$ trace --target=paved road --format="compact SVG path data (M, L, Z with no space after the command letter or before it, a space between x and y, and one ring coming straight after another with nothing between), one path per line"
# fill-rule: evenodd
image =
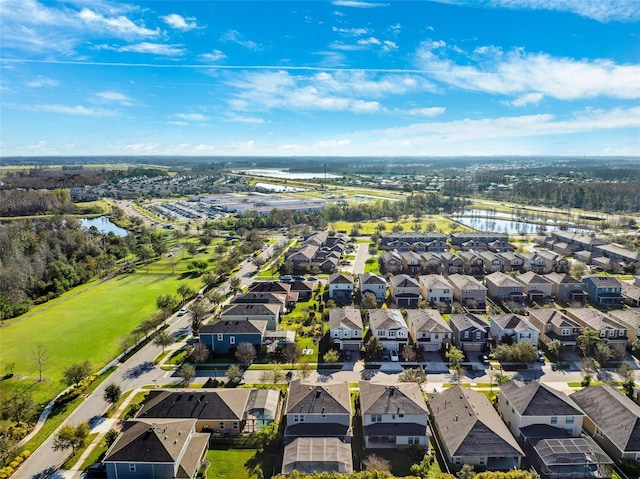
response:
M368 251L368 243L359 243L358 246L356 257L353 263L353 267L352 271L354 275L364 273L366 260L369 256Z

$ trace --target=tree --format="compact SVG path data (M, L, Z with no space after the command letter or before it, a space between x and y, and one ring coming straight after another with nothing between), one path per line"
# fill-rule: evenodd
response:
M415 361L417 357L417 354L414 347L412 345L408 345L403 348L403 349L401 353L402 356L405 361Z
M372 335L369 339L364 346L364 351L369 359L376 358L382 350L383 346L378 337Z
M89 361L85 360L84 362L72 364L72 365L63 370L63 374L65 381L67 385L79 385L80 382L91 374L91 365Z
M109 448L117 439L120 433L116 430L115 429L111 429L105 434L104 438L104 442L106 447Z
M2 399L4 400L0 404L1 417L4 419L9 419L17 423L30 421L36 412L36 405L30 393L25 390L15 389Z
M361 303L361 308L364 309L373 309L377 308L377 300L375 294L369 291L365 292L365 293Z
M433 456L429 455L425 455L420 463L413 464L410 469L411 474L415 475L421 479L428 479L430 470L433 462Z
M559 339L554 339L548 343L547 347L548 351L555 359L559 361L563 359L566 347Z
M297 343L291 343L286 346L283 352L284 357L292 366L299 361L302 356L302 350Z
M17 440L11 437L7 434L8 435L0 435L0 465L6 465L7 462L17 455L19 443Z
M577 338L577 344L583 353L584 356L591 356L594 354L596 345L601 342L599 332L586 326L583 331Z
M207 360L209 356L209 351L206 346L202 343L197 343L192 349L189 355L189 360L193 363L201 363Z
M460 365L464 360L464 352L454 346L450 346L450 347L446 354L446 357L451 364L455 367Z
M190 287L186 284L181 284L177 289L177 293L181 298L183 304L187 299L192 297L196 294L195 290Z
M603 341L599 341L595 346L594 356L601 366L601 367L605 367L607 363L613 356L613 352L611 347L609 343Z
M199 331L203 324L207 311L202 301L196 301L189 306L188 310L191 315L191 327L193 336L199 336Z
M229 285L232 295L235 295L240 291L241 287L241 281L239 277L235 276L234 276L229 279Z
M329 363L333 363L338 362L339 358L339 353L332 349L326 352L323 356L323 358L324 362Z
M179 374L182 379L184 384L188 386L194 379L196 371L194 366L188 363L183 363L179 370Z
M422 368L410 368L404 370L398 377L398 381L403 382L414 382L420 385L427 381L427 376Z
M622 387L622 388L628 398L634 399L634 395L636 384L633 376L632 376L624 380Z
M247 342L239 343L235 352L235 357L241 362L248 365L252 363L256 356L256 350L253 344Z
M90 430L87 423L81 423L76 426L66 425L61 428L54 438L53 445L53 450L65 450L72 447L72 454L75 455L77 449L83 447L89 434Z
M364 459L363 464L366 471L372 471L391 472L391 463L386 459L375 454L371 454Z
M112 404L117 403L120 398L122 392L120 386L114 383L109 383L105 388L104 394L103 396L104 400Z
M260 381L264 383L271 383L276 384L280 382L284 379L283 371L273 366L270 370L264 370L260 375Z
M624 362L619 366L618 370L618 374L625 380L627 380L630 378L634 379L635 377L635 372L634 370L628 362Z
M37 343L34 350L33 356L33 360L37 369L39 373L39 382L43 381L42 377L43 369L47 366L49 362L49 358L48 353L46 346L42 343Z
M243 372L238 365L232 364L227 368L225 375L230 383L237 384L241 381L243 376Z
M176 307L176 302L177 304L176 298L172 295L168 294L164 294L156 297L156 304L159 309L165 311L169 311L169 312L173 311Z
M456 477L459 479L473 479L475 475L475 472L473 466L468 464L464 464L460 470L456 473Z
M298 375L303 379L304 379L308 378L313 370L313 366L309 363L307 362L304 362L300 363L299 368L297 371Z
M587 272L587 267L585 264L578 261L574 261L571 266L570 269L570 275L574 278L581 279Z
M224 299L224 295L223 295L218 291L215 289L213 289L206 293L206 296L209 301L213 306L215 309Z
M631 345L631 351L633 355L639 358L640 358L640 339L636 339Z
M165 350L165 347L173 343L173 335L164 330L157 332L154 338L153 343L157 346L161 346L164 354Z
M589 387L591 383L592 379L592 375L590 374L585 374L582 379L581 382L581 386L584 388Z
M195 243L191 242L186 245L186 248L188 252L191 256L195 256L198 250L198 245Z

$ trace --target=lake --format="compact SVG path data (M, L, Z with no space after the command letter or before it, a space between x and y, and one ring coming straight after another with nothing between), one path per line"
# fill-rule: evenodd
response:
M108 217L104 216L94 218L83 218L79 220L84 228L88 229L94 226L102 233L106 234L110 232L114 233L116 236L123 237L129 235L128 231L124 229L119 227L110 221Z
M512 221L501 219L473 218L468 217L452 216L452 218L462 224L483 232L503 232L509 234L536 233L541 225L526 222ZM565 229L570 232L587 233L591 230L583 229L572 227ZM547 224L545 227L547 232L555 231L560 229L560 227L552 224Z
M233 173L242 173L255 176L260 176L284 179L309 179L328 178L339 178L339 175L319 173L312 173L298 172L294 173L283 169L244 169L240 170L234 170Z

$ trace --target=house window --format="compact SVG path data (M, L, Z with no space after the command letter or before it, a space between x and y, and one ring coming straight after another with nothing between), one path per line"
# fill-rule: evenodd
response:
M606 335L606 330L601 330L600 333L600 337L605 337Z
M129 466L129 471L132 472L136 472L136 464L130 463Z
M570 329L562 329L561 331L561 335L570 335Z
M482 335L482 333L480 332L476 332L476 339L479 340L481 339Z
M420 443L420 438L418 437L411 437L411 435L408 439L408 444L411 445L419 445Z
M305 419L303 414L294 414L294 422L304 422Z
M486 458L482 457L480 458L479 459L479 465L484 465L485 461L485 459Z
M392 330L390 331L389 332L389 337L395 337L396 333L396 332Z
M228 339L230 339L230 344L235 344L235 338L236 337L232 336Z
M371 420L373 423L378 422L382 422L382 415L380 414L374 414L371 416Z
M437 339L435 340L439 339L439 334L437 333L434 334L434 339Z
M469 335L470 335L469 331L464 331L464 339L469 339Z
M609 337L615 337L616 333L616 331L614 330L610 330L609 333Z
M552 416L550 422L550 424L557 424L557 418L558 420L557 416Z
M386 337L386 331L382 330L378 332L380 334L377 334L381 337Z
M218 334L217 337L218 337L218 341L223 341L223 334Z
M567 416L565 421L567 425L568 424L574 424L574 416Z
M461 463L461 458L459 457L454 457L454 461L456 465L460 465Z
M238 429L238 424L239 423L235 422L233 424L233 429L237 429L236 430Z
M224 422L220 422L219 425L219 429L224 429Z

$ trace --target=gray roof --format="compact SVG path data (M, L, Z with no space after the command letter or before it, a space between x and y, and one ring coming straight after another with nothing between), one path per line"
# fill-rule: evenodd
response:
M428 410L422 395L422 391L417 383L400 383L393 385L386 385L378 383L372 383L368 381L360 381L360 401L362 414L394 414L417 415L428 415Z
M627 328L609 316L593 308L570 308L566 310L567 315L579 322L597 331L605 329L609 329L626 330Z
M533 317L543 324L553 324L559 327L582 328L582 326L562 312L555 309L548 308L544 309L531 309L528 314Z
M509 430L484 394L456 385L440 393L429 394L429 407L437 426L437 430L445 446L451 456L460 456L523 457L524 453Z
M421 331L451 333L451 329L449 325L438 311L433 309L409 309L407 312L407 322L412 325L415 332Z
M271 303L282 304L286 301L287 293L285 292L267 292L251 291L236 296L230 301L233 303Z
M485 277L485 282L490 282L495 285L501 287L522 287L522 283L521 283L511 276L501 272L495 272Z
M505 329L509 330L520 331L529 328L533 329L537 331L538 329L529 322L525 316L510 313L506 314L498 315L493 315L489 318L498 325L499 325L501 329Z
M534 284L550 284L551 282L546 278L532 271L530 271L525 273L521 274L516 277L516 280L523 284L527 285Z
M565 394L537 381L531 382L526 384L518 381L510 381L500 386L501 394L508 399L511 404L518 412L522 416L575 416L584 415L584 413L576 403Z
M551 282L557 284L583 284L579 279L574 278L568 274L564 273L551 272L543 276Z
M369 320L373 330L407 329L407 325L399 309L371 309L369 312Z
M398 422L386 422L384 423L374 423L363 427L365 436L428 436L428 426L425 424Z
M616 277L612 276L589 275L583 278L583 282L588 280L594 283L598 288L603 287L620 287L621 285L620 281Z
M409 288L420 288L420 285L418 281L410 276L405 274L391 276L390 281L394 287Z
M468 275L453 274L448 276L448 281L451 285L456 287L461 290L482 290L486 291L487 288L479 281L473 277Z
M463 331L471 327L482 330L486 332L489 328L490 325L479 316L477 314L469 313L463 314L454 314L450 315L450 324L453 324L458 331Z
M572 394L571 398L584 410L587 415L613 444L621 451L630 452L640 452L640 406L609 385L587 387L578 392Z
M353 472L351 445L336 438L315 438L301 437L294 440L285 447L283 457L282 473L285 474L295 471L305 474L310 474L316 472L336 472L346 474Z
M353 278L351 275L343 273L334 273L329 276L329 284L353 284L354 282Z
M287 294L290 290L290 284L276 281L256 281L251 284L248 289L249 292L277 293L282 294Z
M281 309L280 304L270 303L234 303L229 305L221 312L221 317L225 315L242 316L269 316L278 315Z
M150 390L137 416L138 419L161 418L193 418L203 420L230 420L239 421L244 419L251 389L240 388L236 389L210 389Z
M356 308L346 306L341 308L331 308L329 311L329 321L331 329L345 328L345 329L362 331L364 327L360 310Z
M267 321L256 320L240 321L231 321L220 320L203 325L200 330L200 334L264 334L267 325Z
M307 414L317 413L336 414L351 414L351 408L349 388L348 383L344 382L339 383L319 384L302 383L301 379L297 379L290 382L289 393L286 409L286 414L300 413Z
M444 276L437 274L432 275L420 275L418 278L421 285L428 289L445 289L450 290L451 286L447 280Z
M377 275L376 275L369 272L359 275L359 281L361 285L372 284L382 284L386 285L386 281L381 277Z

